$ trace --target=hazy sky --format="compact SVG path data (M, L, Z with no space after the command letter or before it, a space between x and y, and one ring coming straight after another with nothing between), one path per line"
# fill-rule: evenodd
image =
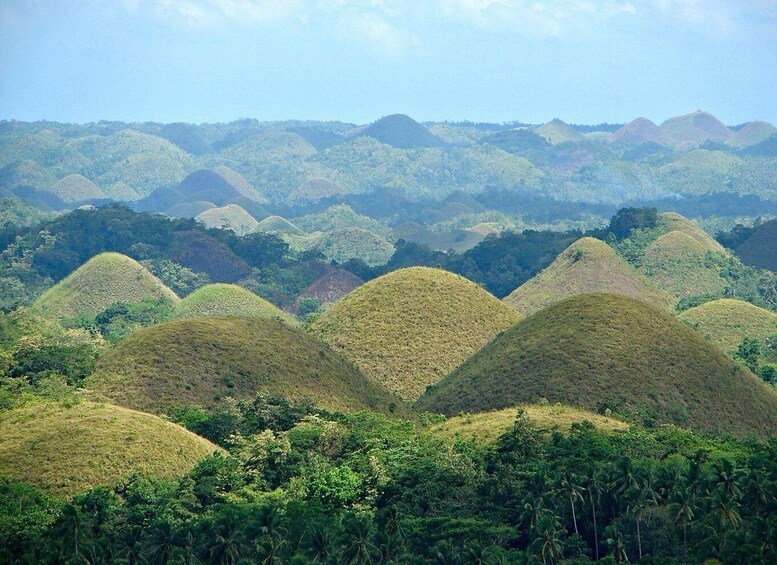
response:
M263 119L329 119L365 123L390 113L406 113L420 120L450 120L543 122L556 117L575 123L623 122L642 115L657 121L698 109L709 110L729 125L762 118L777 124L777 0L0 0L0 119L89 122L104 119L136 121L229 121L244 117Z

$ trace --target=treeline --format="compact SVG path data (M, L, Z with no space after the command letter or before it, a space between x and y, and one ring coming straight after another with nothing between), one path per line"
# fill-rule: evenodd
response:
M568 435L540 433L519 410L513 427L490 446L460 440L448 444L423 426L366 412L348 416L327 414L261 397L209 416L191 409L178 412L177 419L221 443L229 454L209 457L179 481L165 482L136 477L113 489L97 488L66 502L54 500L24 483L0 482L0 537L3 562L70 563L240 563L463 564L468 563L566 564L639 562L645 564L718 563L765 564L777 561L777 445L721 438L703 438L673 427L605 433L586 423L575 425Z

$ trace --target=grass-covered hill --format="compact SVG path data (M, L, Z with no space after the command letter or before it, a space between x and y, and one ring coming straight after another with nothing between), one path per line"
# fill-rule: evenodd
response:
M518 313L467 279L442 270L416 267L395 271L361 286L329 309L311 325L311 332L348 357L368 375L405 399L416 399L428 386L438 381L501 331L511 326L521 317Z
M743 263L759 268L777 272L777 220L772 220L759 225L750 236L735 249L736 253Z
M359 134L371 137L385 144L398 148L404 149L420 147L436 147L444 145L444 142L423 126L408 116L401 114L393 114L380 119L361 130Z
M650 143L663 144L667 142L660 128L650 120L646 118L640 117L625 125L612 134L608 141L613 144L638 145L645 143Z
M345 228L358 228L372 232L384 238L389 238L391 231L387 226L372 218L358 213L346 204L339 204L330 207L320 212L293 219L293 224L308 233L319 231L327 232Z
M197 201L177 204L166 210L166 214L173 217L190 218L194 218L205 211L216 207L216 205L211 202L205 201Z
M203 458L219 450L215 445L177 425L152 415L108 404L82 401L73 405L51 403L31 405L0 412L0 475L31 483L43 490L59 497L69 497L95 486L115 486L135 475L144 475L162 478L173 478L189 471Z
M56 182L51 189L51 192L67 203L79 202L85 200L106 198L106 194L87 178L79 174L70 174Z
M674 212L661 213L661 218L667 227L665 232L676 231L680 231L691 237L704 246L705 250L724 254L728 252L723 247L703 230L686 217Z
M676 298L707 294L716 295L723 291L727 285L726 280L720 276L719 268L705 260L705 255L710 249L697 239L682 231L671 231L658 238L646 248L642 261L641 270L660 287Z
M363 284L363 280L354 274L348 271L340 269L334 269L317 279L298 295L298 301L305 298L312 298L317 300L323 306L327 306L335 303Z
M255 229L258 224L257 220L250 214L240 206L236 204L227 204L226 206L214 208L210 208L197 215L195 218L209 228L229 229L235 232L239 236L245 235Z
M472 441L479 444L491 443L511 428L515 422L518 406L492 411L454 416L430 427L431 432L445 438ZM561 404L549 405L530 404L519 406L538 430L548 433L557 432L567 433L573 424L588 421L600 430L610 431L628 429L629 425L621 420L584 410Z
M260 202L252 200L248 197L244 196L238 196L227 201L227 205L233 204L241 207L253 217L258 222L270 216L270 213Z
M363 260L369 266L383 265L390 259L394 251L394 246L385 239L375 233L359 228L352 227L337 229L314 236L310 248L321 251L328 260L342 263L354 258Z
M535 133L554 145L565 143L585 141L585 137L570 125L558 119L553 120L534 129Z
M678 145L689 144L700 144L707 141L724 142L731 137L731 131L713 115L702 111L697 111L690 114L671 118L661 124L660 128L663 134L672 142Z
M553 305L524 320L497 337L419 399L416 404L417 409L453 415L462 412L485 412L544 399L594 411L606 409L643 423L672 423L690 428L744 436L752 432L764 438L777 436L777 393L701 336L673 317L636 300L609 294L593 294L569 298Z
M276 215L265 218L259 222L254 231L273 234L281 234L297 236L304 236L305 232L284 218Z
M529 315L570 296L600 292L607 292L634 298L665 310L671 309L674 304L673 298L664 291L658 288L622 259L617 254L611 247L602 241L591 237L585 237L576 241L557 257L547 268L512 292L505 301L524 315Z
M736 349L743 339L747 337L758 339L762 341L769 337L777 334L777 314L744 301L732 299L717 299L689 309L683 312L677 317L684 322L727 352Z
M777 127L765 121L754 121L749 123L742 128L736 131L726 142L727 145L738 148L744 148L757 145L765 141L773 135L777 133Z
M391 401L391 395L364 375L342 355L298 329L278 320L244 317L219 317L178 320L161 324L139 331L122 341L99 360L94 373L87 381L89 388L121 405L152 412L162 412L174 406L197 405L212 407L225 397L252 398L259 393L282 396L292 400L309 400L316 406L329 410L352 411L368 408L386 410Z
M200 200L206 200L211 201L218 205L223 205L227 200L242 195L239 191L221 175L214 171L202 169L194 172L186 176L175 189L189 201Z
M94 257L47 291L35 301L34 308L49 317L60 319L73 317L86 313L96 314L116 303L137 303L149 298L163 298L175 303L180 299L167 287L141 264L127 256L116 253L103 253Z
M344 188L335 182L324 178L314 178L305 181L291 193L287 199L288 203L292 205L304 205L318 202L323 199L344 195L348 193Z
M269 202L267 198L251 184L248 181L244 176L224 165L219 165L212 170L221 177L228 183L242 196L261 204L265 204Z
M184 298L175 306L174 316L178 318L241 316L280 319L292 324L296 324L293 318L266 300L246 289L237 285L220 283L207 285L195 291Z

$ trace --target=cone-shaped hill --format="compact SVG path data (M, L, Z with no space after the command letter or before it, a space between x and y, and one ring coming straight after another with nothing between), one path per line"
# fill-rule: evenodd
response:
M229 204L225 206L217 208L209 208L196 216L196 220L202 223L209 228L229 229L233 231L239 236L245 235L254 229L259 223L249 213L237 204Z
M385 144L398 148L406 149L416 147L436 147L444 145L443 141L423 126L408 116L401 114L394 114L382 118L359 131L361 135L369 136Z
M212 407L223 397L252 398L261 393L279 395L294 400L307 400L324 409L347 411L366 409L387 410L394 397L366 377L340 354L298 329L278 320L243 317L218 317L178 320L164 323L141 330L119 343L99 360L94 373L87 381L89 388L121 405L152 412L161 412L171 407L191 404Z
M665 310L672 309L675 300L668 294L658 288L618 256L610 246L600 240L587 236L576 241L563 252L545 269L511 293L505 301L524 315L529 315L569 296L599 292L607 292L637 299Z
M536 128L534 132L554 145L564 143L584 141L585 137L570 125L558 119L555 119Z
M183 298L175 307L175 318L242 316L279 319L296 326L296 320L268 301L246 289L237 285L220 283L206 285Z
M348 194L345 189L333 181L323 178L313 178L304 182L291 193L286 200L292 205L305 205L318 202L323 199Z
M777 436L777 393L702 337L670 315L638 301L610 294L590 294L563 300L529 317L497 337L418 400L416 409L453 415L462 412L485 412L542 399L596 411L606 408L640 422L672 423L690 428L743 436L752 432L762 437Z
M177 204L168 209L165 213L170 216L184 218L194 218L207 210L216 208L215 204L205 201L196 201L194 202Z
M55 183L50 191L67 203L70 203L93 199L101 199L106 197L105 193L87 178L79 174L71 174L61 179Z
M214 202L217 205L222 205L230 199L242 195L237 189L221 175L214 171L202 169L191 173L183 179L175 189L184 201L196 201L201 200Z
M254 231L273 234L282 234L298 236L302 236L306 234L299 228L281 216L270 216L259 222Z
M638 145L644 143L652 143L663 144L667 142L660 128L650 120L645 118L637 118L619 129L610 137L608 141L615 144L634 145Z
M777 133L777 127L767 122L761 121L754 121L749 123L741 129L735 132L726 142L727 145L738 148L743 148L753 146L767 140L768 138Z
M680 231L691 237L703 245L706 250L712 251L718 253L727 254L726 250L716 241L689 219L675 212L667 212L661 214L661 218L668 226L667 232L672 231Z
M777 273L777 220L771 220L760 225L755 230L744 242L737 247L736 253L743 263L763 269L767 269Z
M31 483L52 495L67 498L96 486L114 486L137 474L169 479L187 473L203 458L219 450L215 445L177 425L152 415L107 404L82 401L72 406L53 404L39 404L18 408L0 413L0 474Z
M731 135L731 131L713 115L702 111L697 111L690 114L671 118L665 121L660 127L663 134L672 142L679 145L688 144L698 144L707 141L725 142Z
M137 303L149 298L165 298L174 303L179 300L176 294L134 259L118 253L103 253L94 257L47 291L34 302L34 308L46 316L59 319L73 317L86 313L97 314L114 303Z
M436 269L416 267L395 271L364 284L329 309L312 324L311 331L348 357L368 375L407 400L417 398L427 386L438 381L501 331L513 325L521 317L518 313L469 280L449 272Z
M718 294L726 288L727 282L720 274L718 268L705 262L705 256L712 246L707 244L684 231L673 230L659 237L647 247L641 262L640 270L659 286L676 298L707 294Z
M259 203L266 204L270 201L265 197L256 189L241 175L235 171L225 166L219 166L214 168L214 172L220 176L244 197Z
M361 278L348 271L340 269L335 269L330 272L317 279L298 295L298 300L305 298L313 298L319 301L322 306L330 305L338 301L363 284L365 283Z
M718 299L690 309L680 314L678 318L684 322L727 352L736 349L743 339L747 337L763 340L772 335L777 335L777 314L743 301L732 299Z

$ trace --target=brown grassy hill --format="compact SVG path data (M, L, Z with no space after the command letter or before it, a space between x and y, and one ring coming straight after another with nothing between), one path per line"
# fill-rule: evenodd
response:
M71 203L91 199L97 199L106 198L106 194L87 178L79 174L71 174L59 180L51 187L50 191L67 203Z
M194 218L207 210L216 208L216 205L211 202L205 201L196 201L194 202L177 204L168 209L165 213L170 216L184 218Z
M719 273L719 268L705 262L705 256L711 246L690 235L685 231L673 230L659 237L647 247L643 256L640 270L660 287L678 299L691 296L706 294L720 294L729 284Z
M552 144L557 145L562 143L584 141L585 137L579 132L566 123L558 119L553 120L534 129L534 133L544 138Z
M508 431L514 424L518 407L511 407L495 411L455 416L431 427L431 432L444 438L453 439L459 438L479 444L493 443L498 437ZM624 430L629 428L629 424L614 418L560 404L550 405L527 404L520 407L535 427L542 432L568 432L573 423L590 422L599 429L607 431Z
M239 236L245 235L255 229L259 222L245 210L241 207L235 204L229 204L219 208L210 208L197 215L195 219L209 228L229 229L233 231Z
M260 204L266 204L270 201L240 174L228 167L222 165L214 168L213 170L235 189L240 195Z
M350 272L340 269L335 269L330 272L317 279L298 295L297 303L301 298L315 298L323 306L334 304L364 283L362 279Z
M328 260L342 263L354 258L363 260L367 265L374 266L385 264L391 257L394 252L394 246L382 237L370 231L364 229L351 227L338 229L318 235L309 247L321 251Z
M726 142L727 145L738 148L743 148L756 145L766 140L773 135L777 133L777 127L767 122L761 121L754 121L749 123L741 129L735 132Z
M224 397L252 398L259 393L278 395L294 400L310 400L314 405L330 410L353 411L369 408L386 411L393 399L384 389L366 377L340 354L298 329L277 320L245 317L187 318L142 329L121 342L99 360L94 373L87 381L89 388L121 405L152 412L162 412L170 407L191 404L213 407Z
M767 269L777 273L777 220L772 220L762 224L741 244L736 248L736 253L743 263L762 269Z
M417 267L395 271L363 285L331 307L312 324L311 332L342 352L368 375L406 399L416 399L429 384L435 383L501 331L515 323L521 317L518 313L467 279L442 270Z
M227 205L232 204L238 205L251 215L258 222L263 220L271 215L262 204L245 196L237 196L227 201Z
M718 299L690 309L680 314L678 318L717 345L723 350L728 352L736 349L743 339L747 337L763 340L770 336L777 335L777 314L743 301L732 299Z
M609 138L609 142L615 144L636 145L650 142L660 144L666 144L667 140L658 126L650 120L645 118L640 117L632 121L619 129Z
M124 182L119 181L112 184L103 190L104 194L108 197L120 201L135 201L141 198L138 192Z
M174 303L180 299L165 285L138 262L126 256L116 253L104 253L94 257L47 291L34 302L34 309L48 317L60 319L74 317L84 313L97 314L114 303L138 303L147 298L165 298Z
M668 119L660 127L661 131L669 140L678 145L689 144L697 144L709 141L725 142L731 135L731 131L721 122L709 113L698 111L689 114Z
M777 393L706 340L672 316L636 300L609 294L593 294L574 297L559 302L529 317L498 336L420 398L415 405L417 409L453 415L462 412L485 412L543 399L595 411L607 408L637 422L672 423L694 429L744 436L752 432L762 437L777 437Z
M423 126L408 116L401 114L395 114L386 116L359 130L357 134L369 136L385 144L398 148L405 149L417 147L438 147L444 145L443 141Z
M242 287L232 284L217 283L207 285L193 292L181 300L175 307L174 314L176 318L243 316L280 319L292 325L296 325L296 321L290 316L268 301Z
M667 212L660 214L661 218L667 225L667 233L671 231L679 231L688 235L703 245L705 249L714 252L724 254L728 253L725 248L689 219L675 212Z
M298 236L304 236L306 233L284 218L277 216L270 216L259 222L254 231L273 234L284 234Z
M216 446L179 426L155 416L112 405L83 401L71 406L50 403L33 405L0 412L0 474L31 483L52 495L67 498L96 486L115 486L137 474L169 479L189 472L202 458L219 450Z
M585 237L576 241L557 257L547 268L512 292L504 300L524 315L532 314L558 301L571 296L596 292L608 292L638 299L665 310L671 309L674 304L673 298L653 284L619 257L611 247L602 241L589 237Z
M304 205L318 202L323 199L347 194L346 190L338 184L330 180L323 178L315 178L307 180L303 183L292 192L287 199L288 203L292 205Z

